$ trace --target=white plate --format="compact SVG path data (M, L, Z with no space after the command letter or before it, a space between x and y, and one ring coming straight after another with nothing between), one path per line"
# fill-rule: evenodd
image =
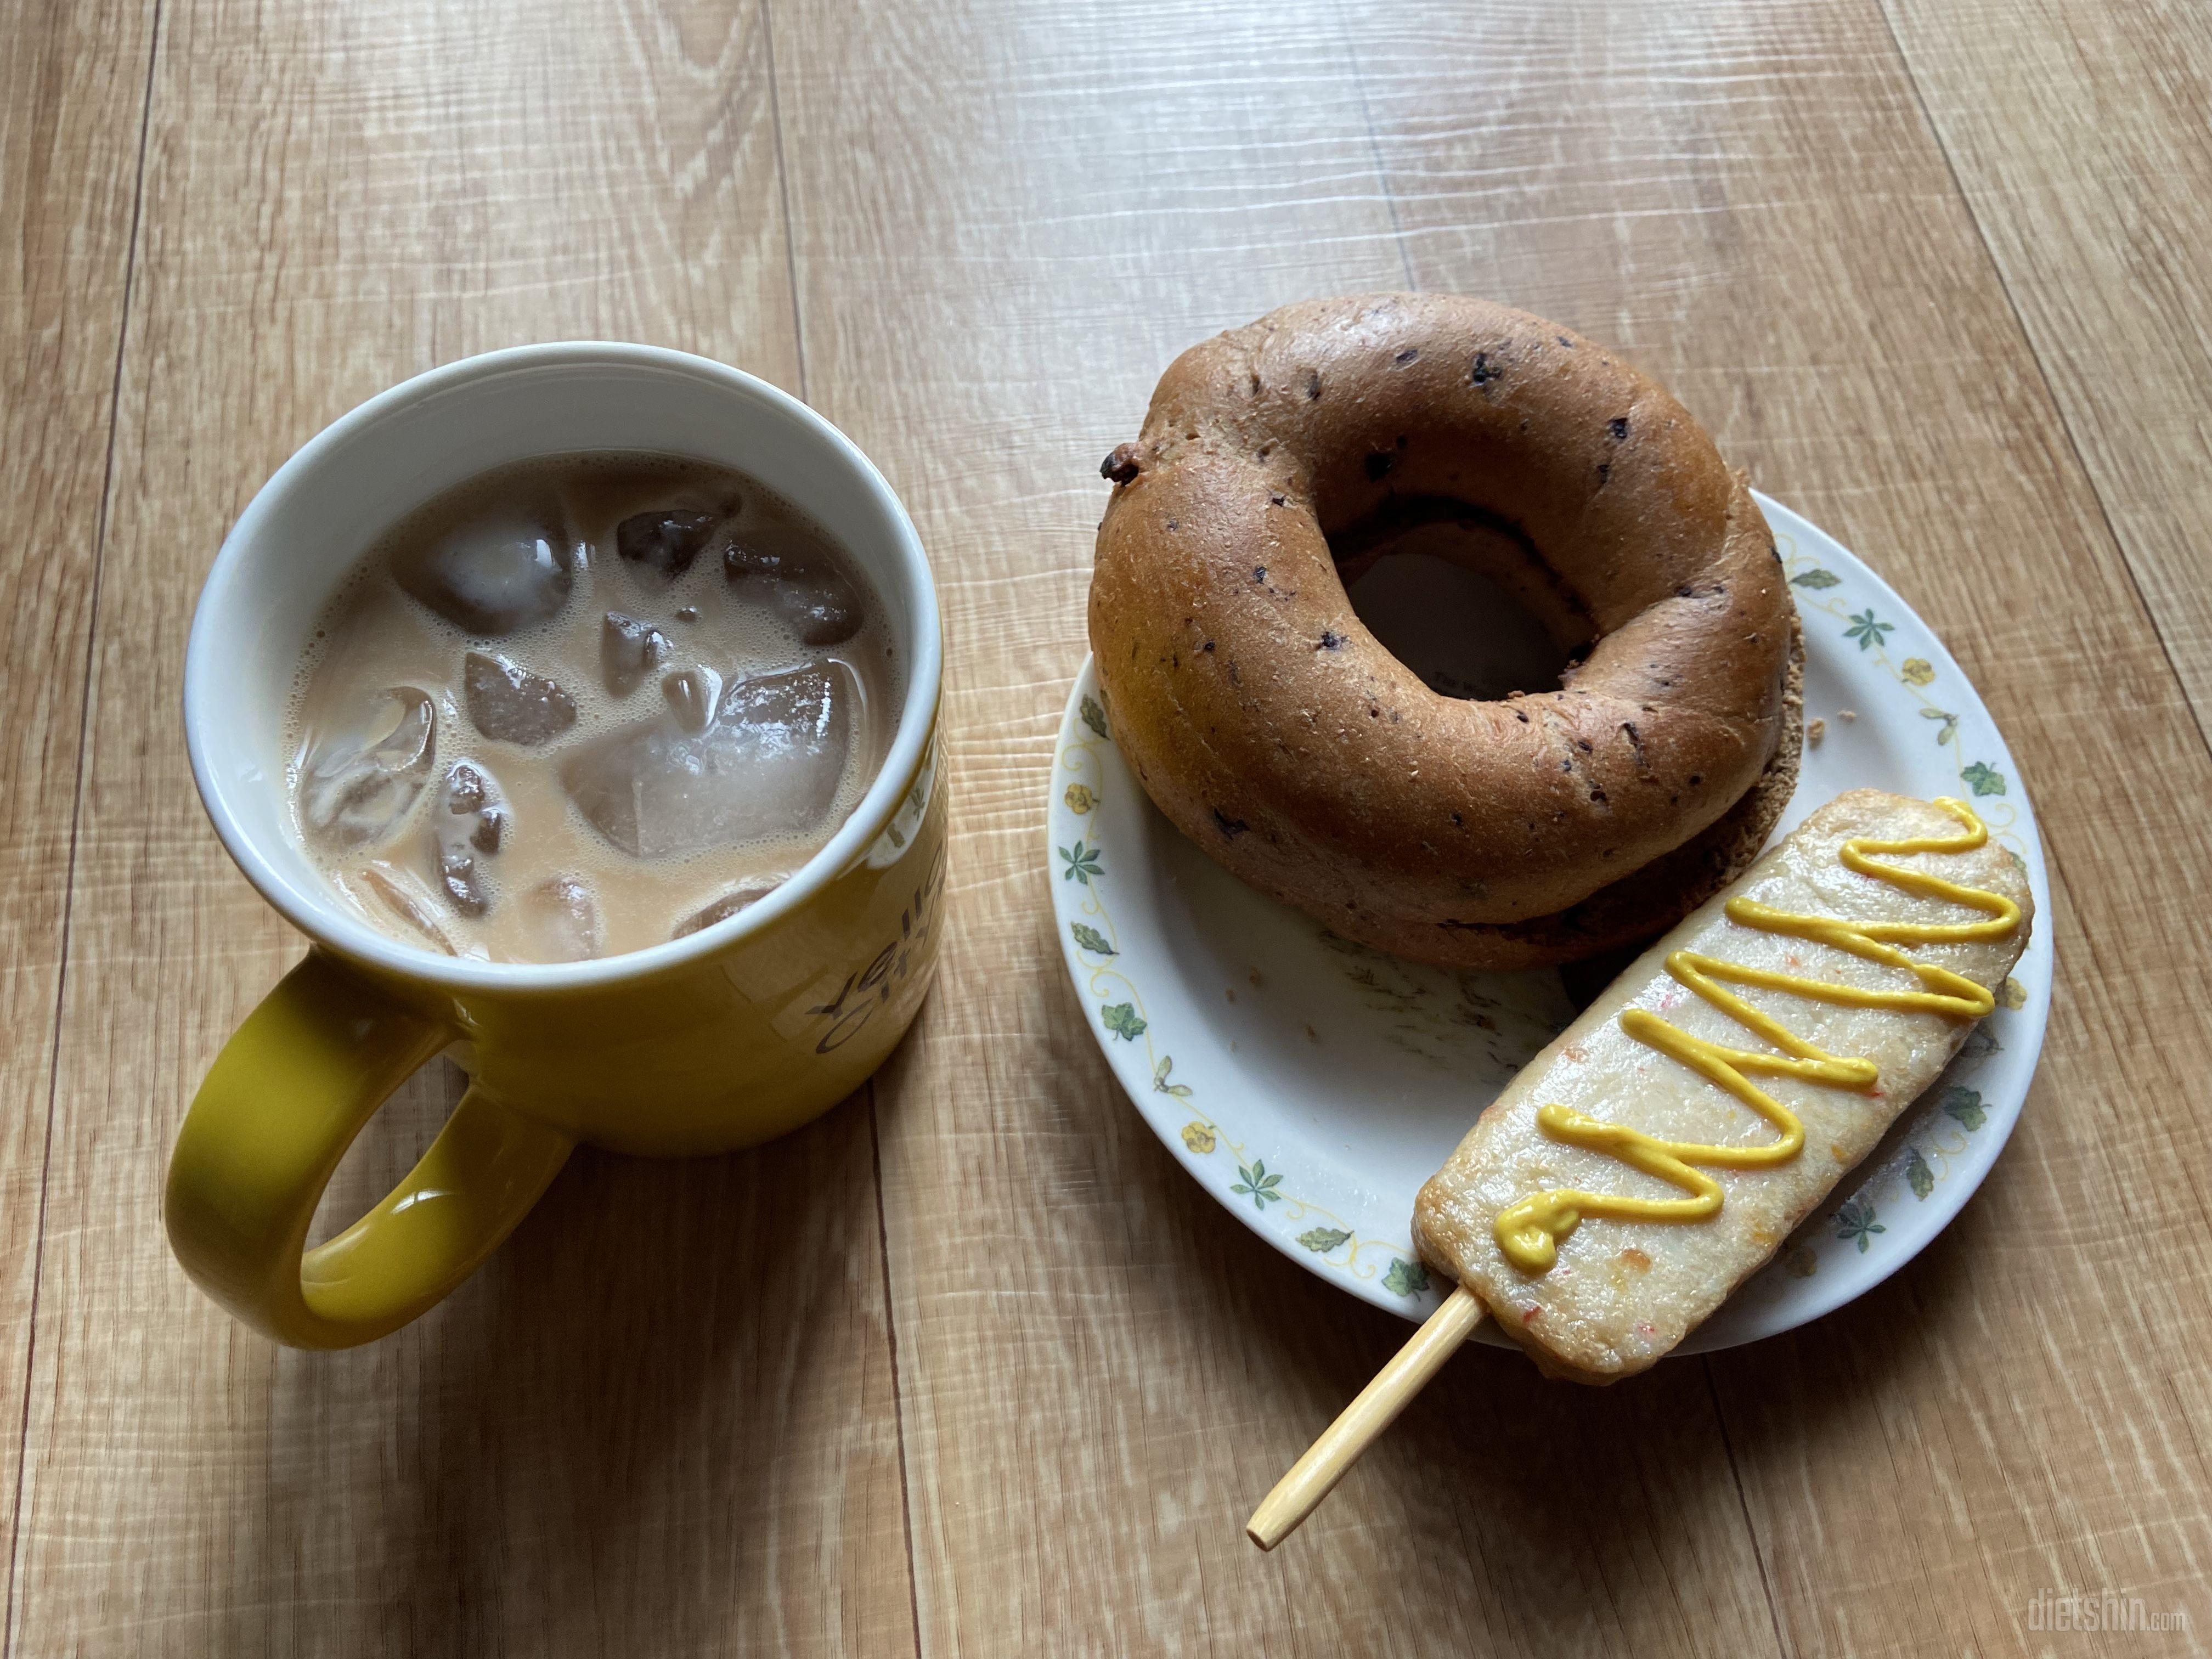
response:
M1066 707L1050 787L1048 855L1065 960L1106 1058L1141 1114L1199 1183L1239 1219L1311 1271L1377 1304L1418 1320L1438 1297L1407 1241L1414 1194L1498 1090L1572 1013L1556 973L1460 974L1416 965L1338 939L1316 922L1246 888L1187 842L1152 805L1110 741L1093 665L1086 662ZM1763 496L1806 627L1806 714L1826 720L1825 741L1805 750L1798 792L1777 835L1839 792L1859 786L1967 799L2028 867L2039 916L2027 950L1993 1016L1874 1155L1680 1352L1720 1349L1793 1328L1862 1294L1908 1261L1956 1214L1988 1171L2016 1122L2043 1041L2052 973L2047 873L2035 822L2016 769L1988 712L1940 641L1887 586L1832 538Z

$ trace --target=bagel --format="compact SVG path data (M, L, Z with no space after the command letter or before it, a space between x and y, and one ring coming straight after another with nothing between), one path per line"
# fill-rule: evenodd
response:
M1735 876L1757 854L1794 788L1802 731L1798 623L1772 538L1748 491L1697 423L1666 391L1600 347L1546 319L1469 297L1384 293L1291 305L1184 352L1159 380L1140 437L1106 459L1114 489L1098 532L1088 628L1118 747L1165 816L1234 875L1352 939L1419 961L1457 968L1528 967L1572 961L1659 933ZM1501 583L1534 611L1570 659L1559 688L1480 702L1438 695L1394 656L1355 616L1346 580L1415 538Z

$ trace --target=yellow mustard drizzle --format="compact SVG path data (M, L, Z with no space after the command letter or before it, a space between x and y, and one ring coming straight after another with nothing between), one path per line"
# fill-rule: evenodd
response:
M1751 1082L1746 1073L1795 1077L1826 1086L1864 1090L1875 1085L1878 1068L1869 1060L1828 1055L1727 988L1729 984L1778 990L1837 1006L1932 1013L1969 1022L1989 1015L1995 1004L1990 990L1958 974L1915 959L1898 946L2008 938L2020 924L2019 906L2005 896L1917 871L1875 862L1875 856L1974 851L1988 842L1987 827L1963 801L1941 797L1934 804L1963 825L1963 834L1885 842L1853 836L1839 852L1844 866L1913 894L1980 910L1989 920L1954 923L1860 923L1782 911L1741 896L1728 901L1724 914L1738 925L1830 945L1867 961L1911 971L1920 989L1877 990L1777 973L1685 950L1672 951L1663 964L1671 977L1782 1052L1770 1053L1728 1048L1690 1035L1645 1009L1631 1008L1620 1015L1621 1030L1727 1091L1774 1127L1779 1138L1763 1146L1729 1146L1667 1141L1554 1104L1540 1107L1538 1126L1550 1138L1606 1154L1685 1191L1686 1198L1659 1200L1552 1188L1519 1200L1499 1213L1493 1230L1500 1249L1523 1273L1540 1274L1553 1266L1558 1245L1589 1216L1684 1224L1711 1218L1723 1207L1722 1187L1698 1167L1751 1170L1787 1164L1803 1149L1804 1127L1796 1115Z

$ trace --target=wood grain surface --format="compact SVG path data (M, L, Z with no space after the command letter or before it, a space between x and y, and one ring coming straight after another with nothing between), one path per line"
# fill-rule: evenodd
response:
M4 1655L2195 1654L2212 1644L2212 1075L2211 805L2212 29L2202 8L2054 0L1494 4L744 1L7 3L0 15L0 434L22 513L9 540L0 885L0 1469L9 1541ZM1465 1351L1295 1539L1262 1558L1242 1537L1245 1514L1406 1332L1278 1256L1189 1184L1117 1092L1059 965L1038 822L1058 714L1080 659L1099 456L1135 430L1154 377L1183 345L1297 296L1406 286L1494 295L1611 341L1671 386L1755 481L1852 545L1941 631L2002 723L2045 827L2060 977L2042 1070L2011 1148L1944 1238L1885 1286L1805 1331L1595 1392L1547 1385L1512 1354ZM588 335L682 345L798 390L870 451L915 514L944 592L955 830L945 962L920 1025L872 1088L797 1137L745 1157L665 1165L581 1154L485 1272L416 1327L345 1356L276 1352L230 1324L170 1261L157 1212L169 1139L221 1042L301 947L225 860L194 799L176 714L189 609L221 537L267 473L329 419L405 374L495 344ZM325 1206L350 1215L407 1165L457 1091L441 1061L378 1120ZM2136 1596L2162 1631L2039 1631L2039 1595Z
M102 15L57 1L9 7L0 27L0 216L11 255L0 264L0 445L21 513L15 532L0 542L0 584L20 599L0 623L0 683L8 712L0 731L0 1477L9 1492L0 1510L15 1527L42 1209L82 745L86 662L104 522L115 386L129 283L151 7L115 7Z

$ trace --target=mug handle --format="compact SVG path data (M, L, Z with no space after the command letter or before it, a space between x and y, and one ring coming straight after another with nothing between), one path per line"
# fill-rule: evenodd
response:
M573 1138L522 1115L472 1083L429 1150L401 1183L366 1216L312 1252L304 1247L316 1207L346 1148L391 1094L459 1033L404 1005L316 946L256 1007L218 1055L190 1108L172 1157L164 1206L168 1238L181 1265L212 1297L246 1323L291 1346L342 1348L375 1340L422 1314L471 1273L529 1211L572 1152Z

